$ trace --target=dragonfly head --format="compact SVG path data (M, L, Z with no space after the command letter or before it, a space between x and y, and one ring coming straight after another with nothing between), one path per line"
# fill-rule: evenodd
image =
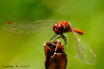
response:
M60 34L63 33L63 29L64 29L63 25L59 24L54 24L53 26L53 30L56 34Z

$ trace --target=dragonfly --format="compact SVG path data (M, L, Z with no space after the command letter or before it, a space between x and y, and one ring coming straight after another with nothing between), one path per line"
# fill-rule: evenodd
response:
M23 34L30 34L38 31L41 32L40 28L41 29L47 28L43 31L48 31L46 30L52 31L53 29L54 34L55 33L50 39L51 40L56 40L62 38L64 40L65 44L63 46L67 44L67 42L69 42L68 45L69 49L69 53L71 51L71 47L74 47L73 44L74 42L75 46L74 50L76 52L76 56L88 64L94 64L96 60L96 55L91 48L86 45L77 35L77 34L82 35L83 35L83 31L79 30L80 29L75 29L72 27L70 22L68 21L60 20L62 21L58 20L37 20L33 21L25 21L15 22L11 22L7 23L4 27L3 25L3 30L5 30L9 32ZM68 38L63 34L66 33L70 36ZM51 30L49 30L50 28ZM73 38L75 39L72 39Z

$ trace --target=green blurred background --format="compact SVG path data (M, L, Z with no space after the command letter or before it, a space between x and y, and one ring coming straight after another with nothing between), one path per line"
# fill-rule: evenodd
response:
M96 54L97 56L95 64L93 65L86 64L77 59L73 59L68 61L67 69L104 69L104 47L104 26L103 28L104 22L104 0L0 0L0 67L1 67L0 69L6 69L8 68L4 66L13 65L11 66L20 65L26 65L31 67L7 67L10 69L45 69L44 64L44 52L43 43L49 39L51 37L47 37L47 31L41 30L38 32L34 34L30 35L12 34L7 32L3 32L2 29L2 28L7 21L22 21L20 20L26 21L30 20L50 19L63 20L70 21L73 26L84 31L84 34L82 39L91 47ZM69 56L68 58L70 58Z

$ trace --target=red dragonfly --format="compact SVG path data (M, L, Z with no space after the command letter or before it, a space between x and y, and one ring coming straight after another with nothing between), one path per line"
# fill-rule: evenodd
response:
M54 24L53 27L53 31L55 32L55 36L54 34L50 40L54 39L57 35L61 35L55 39L55 40L59 38L63 38L63 39L65 42L64 46L65 44L66 46L67 41L66 37L62 34L65 33L72 32L72 31L77 33L81 35L83 35L83 32L80 30L71 28L71 25L66 21L60 21L59 24Z
M69 24L71 23L66 21L62 20L64 21L52 20L37 20L35 21L28 21L14 22L6 24L3 28L3 29L8 31L10 32L17 33L21 33L25 34L24 33L28 34L36 32L40 32L42 31L38 29L42 28L42 29L46 28L46 29L45 31L49 29L51 29L52 31L52 23L53 25L53 29L54 33L55 33L50 39L50 40L54 40L52 39L56 40L60 38L61 38L63 39L65 43L64 45L68 44L69 49L70 53L72 50L70 49L75 48L74 51L76 52L77 57L78 57L82 60L89 64L93 64L96 60L96 54L92 51L93 50L86 45L86 44L81 41L82 40L78 38L76 33L81 34L79 35L83 35L83 32L80 30L72 28L71 24ZM65 35L64 37L64 33L68 33L68 37L69 35L68 39ZM69 43L66 42L68 41ZM75 47L74 46L75 43Z

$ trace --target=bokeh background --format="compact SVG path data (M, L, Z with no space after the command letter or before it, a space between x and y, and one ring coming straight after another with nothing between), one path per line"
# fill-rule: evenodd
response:
M91 65L85 63L77 59L70 58L73 60L70 61L69 59L68 62L67 69L103 69L104 67L104 0L0 0L0 65L1 69L41 69L45 69L44 62L45 61L44 56L44 50L43 43L49 39L50 37L47 36L48 32L49 31L39 30L40 28L38 27L39 32L38 32L34 34L25 35L23 34L13 34L8 32L4 32L2 29L3 26L9 21L27 21L45 19L45 20L50 19L63 20L70 21L73 26L84 31L84 34L82 38L93 50L96 54L97 55L95 64ZM11 67L9 66L14 66L17 65L19 66L24 65L28 67ZM48 29L47 25L46 25L42 27L46 27ZM5 67L8 66L10 67ZM71 57L67 57L69 58Z

